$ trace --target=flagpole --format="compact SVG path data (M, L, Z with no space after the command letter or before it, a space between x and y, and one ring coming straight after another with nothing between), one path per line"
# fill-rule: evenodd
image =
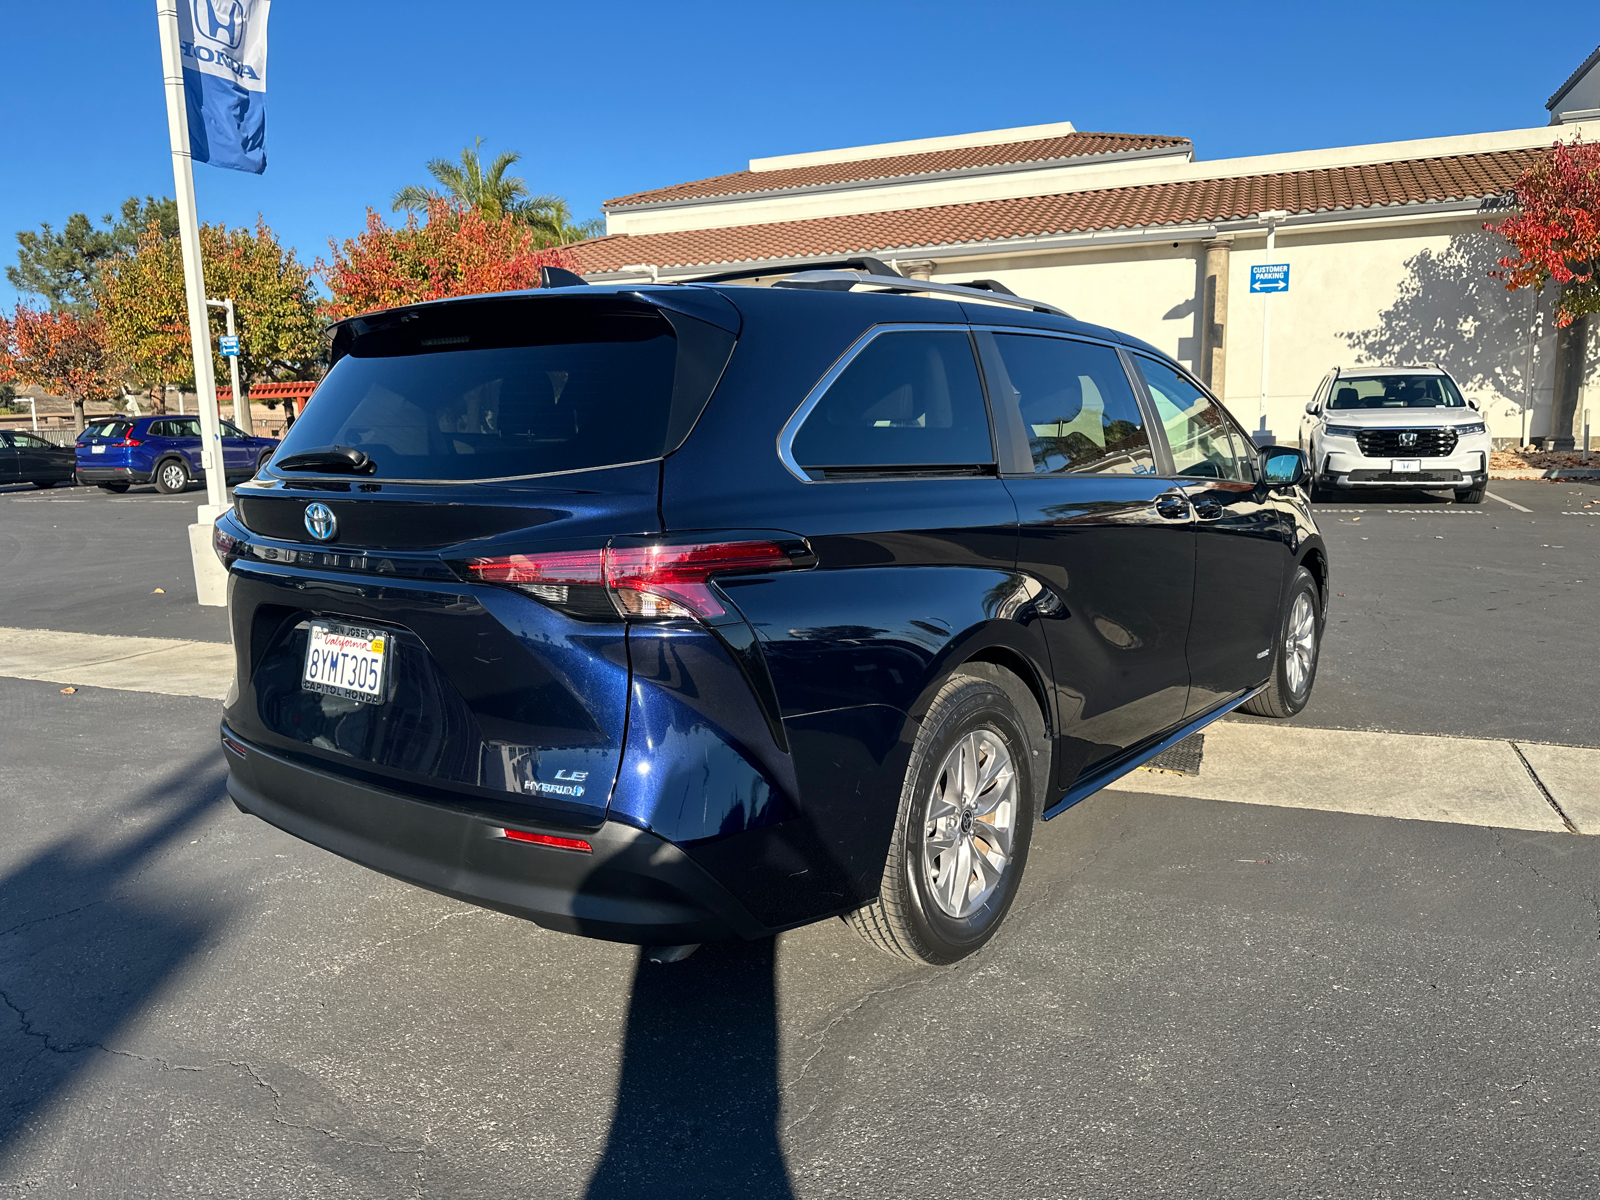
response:
M200 604L225 604L225 576L211 549L211 525L228 507L204 280L198 235L198 224L180 46L177 0L156 0L186 297L202 436L201 459L206 478L207 504L199 507L197 526L191 526L191 547ZM195 531L203 526L203 553Z

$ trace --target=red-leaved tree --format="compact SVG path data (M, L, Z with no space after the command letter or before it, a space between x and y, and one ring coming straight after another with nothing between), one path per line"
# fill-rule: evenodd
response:
M10 318L0 315L0 376L68 398L73 404L76 427L81 430L85 425L84 410L87 401L116 395L122 372L109 347L105 326L98 316L81 317L68 310L39 312L19 304Z
M541 267L552 266L574 269L570 255L561 248L539 249L534 230L508 213L499 217L486 216L481 210L436 197L428 203L425 223L410 215L403 226L390 227L369 207L365 231L339 244L330 238L331 262L318 258L315 267L332 296L321 308L326 318L335 319L396 305L455 296L501 292L538 287Z
M1485 225L1510 241L1516 253L1498 259L1500 270L1493 274L1505 281L1508 291L1532 286L1540 289L1552 282L1561 287L1555 322L1564 329L1580 318L1600 311L1600 164L1600 143L1557 143L1543 154L1514 184L1514 193L1519 212L1496 224Z

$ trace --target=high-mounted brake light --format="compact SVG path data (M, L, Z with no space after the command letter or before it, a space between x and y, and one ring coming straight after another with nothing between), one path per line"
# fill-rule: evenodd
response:
M606 610L593 604L601 595L608 596L611 611L622 616L650 619L716 618L727 611L709 585L714 576L788 569L799 565L790 549L775 541L750 540L716 543L628 546L474 559L466 563L469 573L486 582L513 585L552 605L582 615L601 616Z
M592 845L586 840L554 836L509 829L503 829L503 834L507 839L520 842L588 853L592 852Z

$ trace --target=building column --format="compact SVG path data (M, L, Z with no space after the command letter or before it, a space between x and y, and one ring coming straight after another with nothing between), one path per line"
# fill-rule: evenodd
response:
M1557 330L1556 341L1550 429L1546 442L1546 449L1572 450L1582 434L1579 400L1585 380L1590 320L1587 315L1576 319L1567 328Z
M1203 256L1199 370L1201 380L1219 399L1225 394L1226 332L1228 320L1228 281L1232 236L1224 236L1202 243Z
M931 260L899 260L898 266L902 273L908 278L921 281L930 281L936 263Z

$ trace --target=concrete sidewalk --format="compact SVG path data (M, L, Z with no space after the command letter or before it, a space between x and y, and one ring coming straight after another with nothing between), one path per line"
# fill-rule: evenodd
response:
M1224 721L1207 727L1200 773L1196 776L1140 769L1111 785L1118 790L1504 828L1600 834L1600 749L1554 746L1500 740L1325 729Z
M223 700L232 681L234 665L233 647L228 643L64 632L0 627L0 676L82 686Z
M1119 790L1215 800L1514 829L1600 834L1600 749L1544 745L1504 740L1354 731L1222 721L1207 728L1200 774L1193 776L1139 769L1110 786ZM0 677L221 700L232 683L233 647L219 643L0 628Z

